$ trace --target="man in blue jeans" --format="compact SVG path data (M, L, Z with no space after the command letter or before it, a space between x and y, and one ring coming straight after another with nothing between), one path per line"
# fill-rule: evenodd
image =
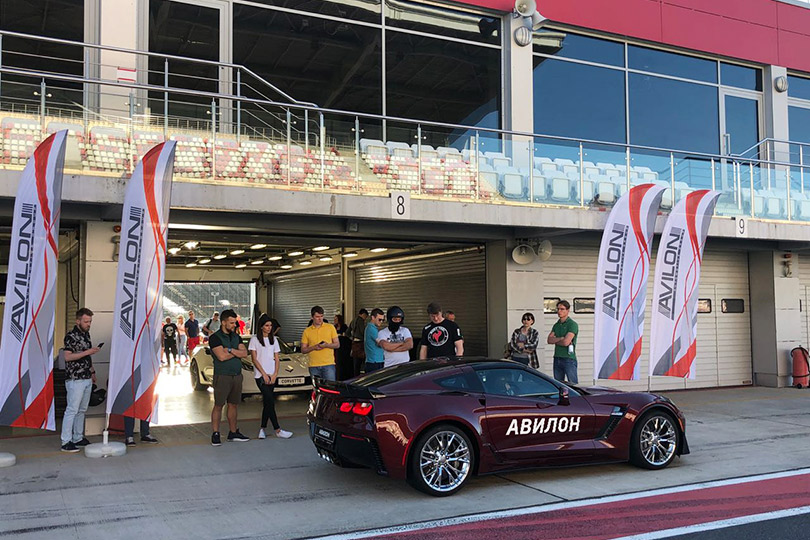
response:
M384 368L384 351L377 342L379 332L379 328L382 324L384 319L384 315L382 310L375 307L372 311L365 329L364 338L364 346L366 358L365 361L365 372L369 373Z
M568 383L578 384L576 349L578 326L576 322L569 317L570 303L564 299L557 303L557 313L560 319L554 324L546 343L555 345L553 366L554 378L563 383L567 377Z
M65 383L67 394L67 405L63 418L61 436L61 451L72 453L80 452L80 448L91 443L84 437L85 414L88 407L93 385L96 381L95 370L92 363L92 355L98 353L101 347L93 347L89 332L92 322L93 313L90 309L83 307L76 312L76 323L73 329L65 335L64 342L66 376Z

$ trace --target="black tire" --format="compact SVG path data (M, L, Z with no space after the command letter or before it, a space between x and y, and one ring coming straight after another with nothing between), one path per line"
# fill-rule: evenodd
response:
M630 462L638 467L653 470L663 469L671 464L677 454L680 443L681 434L677 423L671 414L660 410L653 410L643 415L635 424L630 443Z
M191 383L193 390L198 391L205 391L208 387L201 382L198 366L196 362L192 360L190 366L189 370L191 379Z
M468 436L459 428L452 425L444 424L432 427L420 436L413 448L409 464L408 479L412 486L421 491L430 495L440 497L452 495L460 490L472 474L474 469L475 452Z

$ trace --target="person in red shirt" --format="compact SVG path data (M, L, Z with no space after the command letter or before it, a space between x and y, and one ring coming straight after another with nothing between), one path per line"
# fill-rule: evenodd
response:
M242 319L240 315L237 315L237 331L239 335L244 335L246 327L246 324Z

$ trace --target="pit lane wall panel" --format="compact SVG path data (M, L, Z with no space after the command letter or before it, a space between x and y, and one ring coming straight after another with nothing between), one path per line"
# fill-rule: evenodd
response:
M752 384L752 364L748 269L748 254L744 252L714 248L709 244L706 249L700 285L700 299L710 301L712 312L698 314L697 371L695 381L669 377L654 377L649 383L652 390L730 386ZM577 339L578 372L580 384L591 384L593 380L593 339L594 317L592 313L576 312L576 299L594 299L596 272L599 246L597 237L564 245L561 241L555 243L552 257L544 263L543 277L545 298L558 298L568 300L572 305L571 316L579 325L580 333ZM601 384L625 390L646 390L649 386L647 376L637 381L597 381ZM543 342L557 319L556 313L546 313L536 319ZM746 308L744 313L721 313L721 305L724 298L742 299ZM545 345L541 359L541 371L553 374L553 346ZM642 374L648 373L649 353L649 324L645 330L640 369ZM647 306L648 319L652 300L652 279L648 279ZM654 275L656 253L654 249L650 274ZM654 244L657 249L658 236Z

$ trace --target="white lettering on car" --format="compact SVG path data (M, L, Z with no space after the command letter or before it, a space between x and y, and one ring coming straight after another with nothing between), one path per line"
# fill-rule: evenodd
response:
M579 431L581 422L581 416L575 416L573 417L544 417L532 419L528 418L517 419L513 418L510 422L506 435L523 435L549 433L556 433L575 432Z

